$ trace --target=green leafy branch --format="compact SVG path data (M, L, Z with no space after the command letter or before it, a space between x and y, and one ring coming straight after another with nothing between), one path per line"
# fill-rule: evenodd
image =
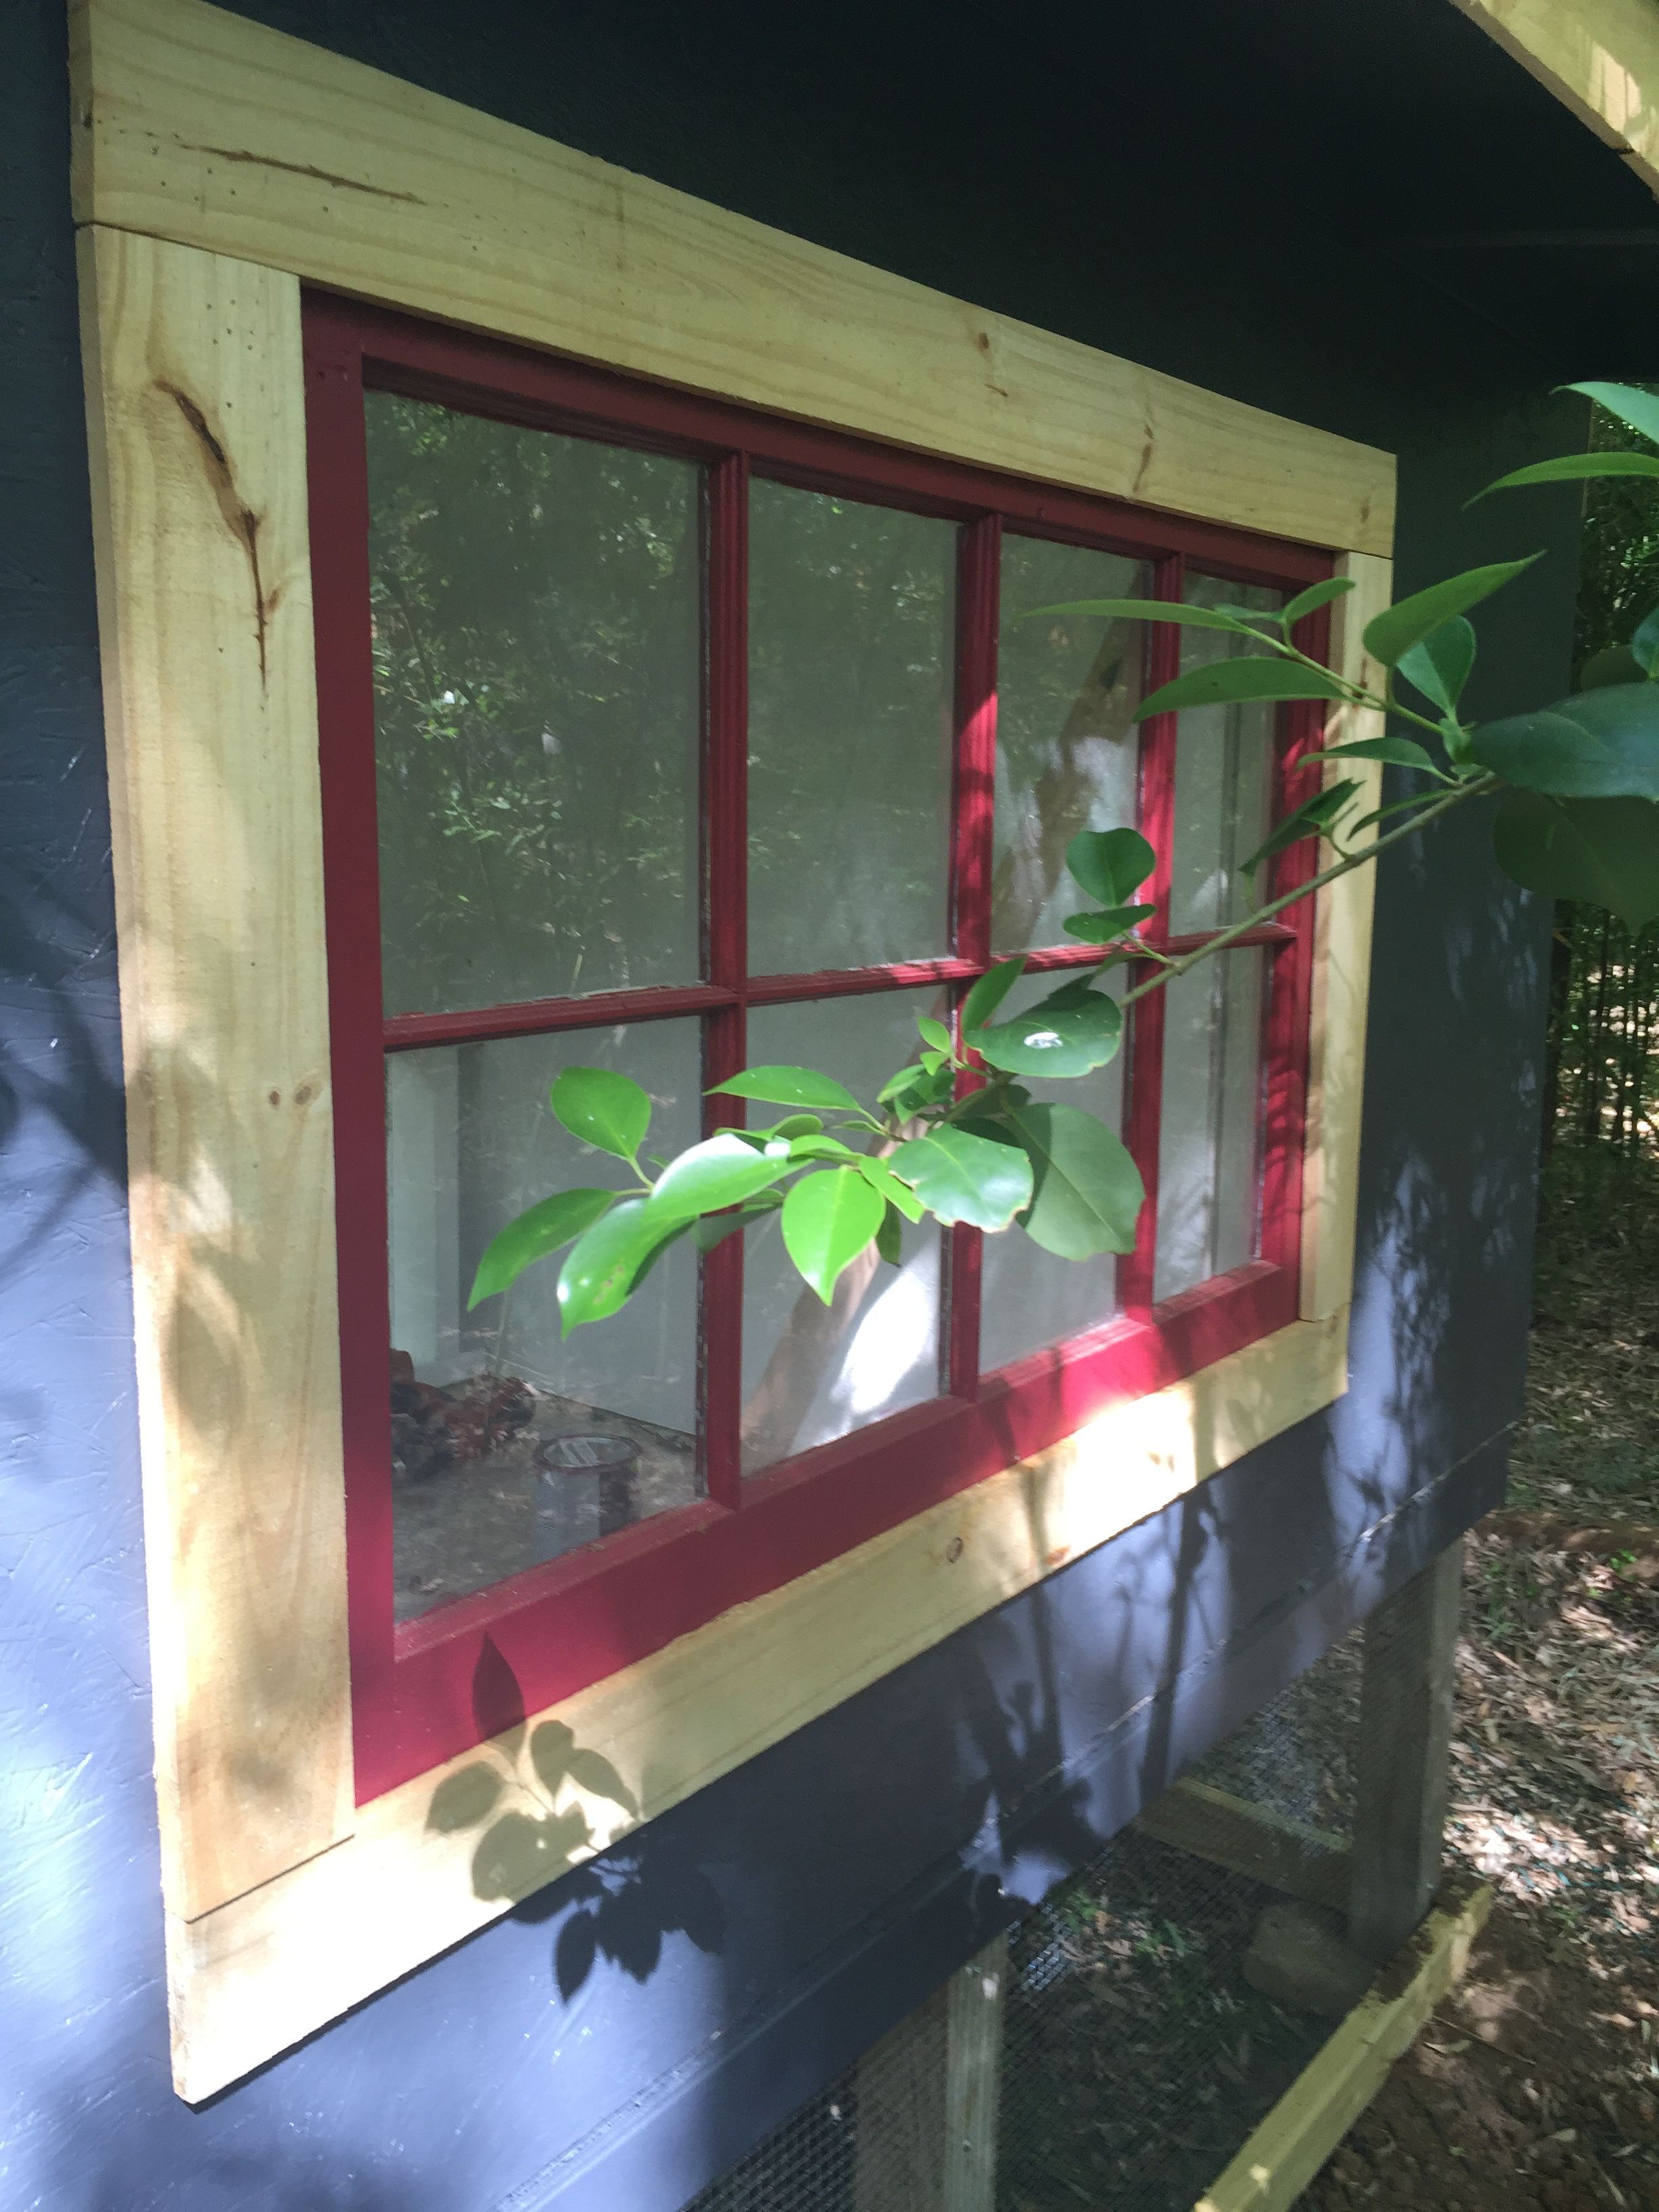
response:
M1016 1017L998 1018L1027 958L1000 960L970 986L951 1025L920 1016L918 1053L865 1105L833 1077L794 1065L752 1067L714 1087L714 1093L788 1109L768 1127L726 1127L649 1173L640 1161L653 1110L647 1093L626 1077L592 1066L566 1068L550 1091L551 1111L572 1134L629 1170L631 1183L558 1191L508 1224L483 1255L470 1303L503 1292L527 1267L566 1249L556 1291L563 1333L617 1312L672 1246L688 1237L704 1252L775 1212L786 1250L805 1282L828 1305L845 1270L867 1251L897 1265L904 1224L932 1218L999 1235L1017 1227L1044 1249L1070 1261L1133 1249L1145 1190L1119 1135L1079 1108L1035 1100L1029 1080L1085 1077L1119 1051L1127 1007L1463 805L1494 799L1493 848L1500 866L1526 889L1605 907L1639 930L1659 911L1659 610L1638 626L1627 647L1590 665L1580 695L1516 717L1476 724L1461 711L1478 647L1470 612L1531 567L1538 556L1472 568L1391 605L1367 623L1363 644L1383 673L1380 689L1326 667L1296 641L1298 625L1354 588L1346 577L1316 582L1276 612L1121 598L1033 609L1025 620L1071 613L1224 631L1249 649L1178 674L1140 703L1136 720L1206 706L1310 702L1382 717L1384 734L1322 745L1298 765L1339 772L1286 814L1243 867L1248 881L1297 843L1317 839L1332 856L1319 871L1178 957L1145 939L1156 905L1138 898L1158 858L1137 830L1083 832L1067 848L1066 870L1091 905L1066 919L1066 933L1102 952ZM1599 452L1563 456L1515 471L1478 494L1600 476L1659 475L1659 453ZM1590 395L1659 446L1659 399L1629 386L1593 382L1569 387ZM1365 785L1339 769L1358 760L1413 770L1419 781L1404 797L1364 812ZM1116 997L1099 985L1116 965L1142 972Z

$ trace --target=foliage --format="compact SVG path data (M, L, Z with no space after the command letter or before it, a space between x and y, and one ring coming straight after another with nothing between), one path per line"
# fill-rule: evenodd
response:
M1297 641L1302 621L1353 587L1345 578L1317 583L1277 611L1121 598L1036 609L1224 630L1253 649L1188 669L1140 702L1135 720L1221 702L1310 701L1380 713L1418 732L1330 744L1307 758L1310 773L1349 758L1381 758L1415 772L1407 795L1360 814L1362 784L1339 775L1290 811L1245 866L1252 876L1297 842L1323 840L1328 865L1179 958L1141 935L1155 909L1135 896L1157 869L1153 848L1130 828L1084 832L1067 848L1066 869L1092 906L1066 921L1069 933L1103 951L1012 1019L994 1019L1026 959L1000 962L970 988L951 1029L922 1016L916 1058L893 1075L868 1107L828 1076L800 1066L751 1068L717 1089L791 1110L768 1127L722 1128L649 1174L639 1162L652 1110L646 1093L626 1078L593 1068L567 1068L550 1092L551 1110L571 1133L629 1166L635 1181L602 1195L592 1189L556 1194L512 1223L486 1251L473 1291L474 1304L568 1243L556 1291L564 1332L617 1311L669 1246L691 1234L705 1247L775 1210L794 1266L827 1305L846 1267L872 1246L891 1259L901 1219L922 1214L1000 1234L1017 1225L1047 1250L1072 1260L1132 1249L1144 1194L1133 1159L1116 1133L1079 1108L1035 1103L1024 1079L1083 1077L1118 1052L1127 1007L1302 899L1465 804L1496 801L1495 849L1500 866L1528 889L1595 904L1639 931L1659 910L1659 635L1638 629L1629 664L1572 699L1485 726L1464 721L1460 702L1477 650L1470 612L1530 567L1530 559L1485 565L1408 596L1372 618L1364 644L1385 672L1380 690L1326 669ZM1577 455L1514 472L1487 490L1603 474L1659 477L1659 454L1637 451ZM1599 384L1586 390L1641 435L1659 439L1659 402L1636 388ZM1116 998L1098 987L1107 970L1127 962L1141 977Z
M1545 1141L1571 1146L1609 1144L1631 1155L1653 1142L1659 1015L1659 952L1650 935L1633 933L1615 915L1598 907L1563 901L1555 915L1546 1071ZM1631 682L1651 664L1653 620L1643 615L1659 598L1659 481L1646 474L1594 483L1585 505L1575 659L1582 688ZM1592 447L1607 456L1640 451L1647 441L1612 413L1598 405L1593 416ZM1543 1219L1570 1197L1546 1182Z

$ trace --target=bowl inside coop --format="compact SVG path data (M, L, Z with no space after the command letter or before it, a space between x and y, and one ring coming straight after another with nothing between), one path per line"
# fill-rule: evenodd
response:
M639 1446L630 1439L612 1434L574 1431L550 1437L538 1449L534 1504L536 1558L543 1561L555 1559L627 1527L636 1516L635 1489L639 1466Z

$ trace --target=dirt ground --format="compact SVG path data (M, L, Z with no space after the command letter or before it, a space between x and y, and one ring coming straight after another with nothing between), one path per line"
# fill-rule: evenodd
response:
M1659 2212L1659 1167L1561 1162L1542 1246L1528 1419L1516 1442L1512 1504L1470 1541L1449 1832L1456 1854L1493 1882L1496 1908L1466 1977L1302 2201L1314 2211L1586 2212L1608 2207Z

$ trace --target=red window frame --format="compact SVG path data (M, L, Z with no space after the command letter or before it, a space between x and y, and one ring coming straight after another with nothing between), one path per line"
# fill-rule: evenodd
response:
M1157 597L1179 600L1185 568L1293 592L1332 573L1328 552L889 447L307 290L304 331L333 1076L351 1662L358 1802L364 1802L558 1699L1062 1438L1110 1405L1162 1388L1296 1318L1312 929L1310 904L1239 941L1268 951L1260 1258L1159 1305L1152 1303L1164 994L1153 993L1133 1010L1125 1129L1148 1185L1139 1243L1119 1271L1120 1315L1097 1330L982 1377L979 1372L979 1233L951 1231L942 1395L745 1480L738 1480L741 1238L703 1257L699 1388L706 1497L400 1626L393 1619L384 1065L388 1050L680 1016L702 1018L706 1083L741 1067L748 1006L939 983L959 996L988 963L999 561L1002 527L1152 562ZM706 586L703 778L703 982L441 1014L382 1015L364 392L367 385L509 422L682 454L704 465ZM948 518L960 525L951 957L785 978L746 975L746 486L751 468L790 483ZM1143 726L1141 823L1162 856L1152 894L1167 914L1176 730L1169 715ZM1275 813L1289 805L1295 765L1320 728L1316 708L1285 709L1276 756ZM1176 672L1180 631L1152 627L1149 680ZM1066 970L1098 957L1083 945L1036 952L1032 970ZM1307 878L1314 850L1303 845L1277 862L1276 890ZM1316 616L1297 641L1323 658L1327 624ZM709 1099L706 1126L737 1119L740 1102Z

